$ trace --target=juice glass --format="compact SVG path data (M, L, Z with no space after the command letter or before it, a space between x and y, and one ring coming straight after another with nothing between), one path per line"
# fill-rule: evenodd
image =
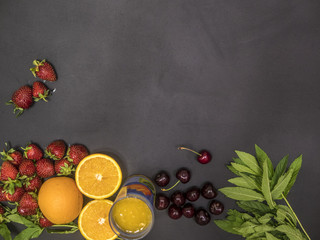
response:
M146 236L150 231L154 223L154 208L153 208L155 197L155 187L151 180L143 175L132 175L125 182L119 192L109 213L109 222L112 229L121 239L140 239Z

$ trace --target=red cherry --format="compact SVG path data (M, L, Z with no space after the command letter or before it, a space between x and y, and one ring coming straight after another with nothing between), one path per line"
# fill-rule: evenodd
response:
M202 164L206 164L210 162L212 158L211 154L207 151L204 150L199 153L191 149L183 147L180 147L177 149L182 150L187 150L192 152L197 155L198 155L197 160Z

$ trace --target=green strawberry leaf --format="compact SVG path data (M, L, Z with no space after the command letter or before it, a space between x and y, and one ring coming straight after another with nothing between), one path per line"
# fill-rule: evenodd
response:
M17 223L22 224L29 228L34 228L39 226L36 225L32 222L23 217L18 214L10 214L12 215L8 215L7 218L11 221Z

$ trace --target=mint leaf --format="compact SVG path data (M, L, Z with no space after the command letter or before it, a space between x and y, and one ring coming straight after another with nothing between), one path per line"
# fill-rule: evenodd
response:
M304 240L304 238L299 230L288 225L281 225L275 228L279 231L285 233L290 240Z
M253 170L244 165L232 162L231 165L235 170L241 173L249 173L255 175L257 175Z
M218 190L228 197L237 200L243 200L247 201L254 200L263 201L264 199L263 195L253 190L240 187L225 187Z
M287 187L292 177L293 170L291 168L287 173L286 175L282 175L279 179L277 183L273 189L271 193L273 199L280 199L282 198L282 194Z
M302 155L301 155L296 159L295 159L293 163L290 165L289 170L291 169L293 170L292 177L287 187L284 192L285 197L289 192L291 188L294 184L295 182L300 169L301 169L302 161Z
M271 209L275 208L274 207L274 204L270 190L270 182L268 172L268 167L267 162L266 160L263 164L263 168L262 185L262 192L264 196L266 201Z
M8 215L7 217L10 221L25 225L26 227L30 228L39 227L33 223L25 218L17 214L10 214L12 215Z
M0 236L2 236L4 240L12 240L11 233L6 224L5 223L1 223L0 226Z
M257 182L256 177L252 176L249 176L243 173L239 173L241 177L245 180L250 187L247 187L251 189L256 189L260 191L261 191L261 186Z
M290 208L288 206L284 205L278 205L278 209L279 208L285 211L288 221L293 223L296 227L297 223L297 220L294 215L294 214Z
M259 162L260 162L260 166L262 167L264 162L267 161L268 167L268 173L271 179L274 173L273 165L270 159L266 153L257 145L255 145L256 155Z
M256 187L253 185L252 185L246 181L243 177L235 177L237 178L232 178L228 180L231 183L237 186L251 189L255 189Z
M240 226L241 226L242 222L233 221L225 220L214 220L214 222L218 227L227 232L234 234L240 235L242 234L238 232L234 229L236 228Z
M265 204L260 202L254 201L237 201L237 205L244 210L248 212L251 212L259 215L263 215L271 211L271 209Z
M14 239L15 240L27 240L35 238L39 236L43 230L39 227L30 227L32 228L27 228L20 232Z
M277 182L280 177L285 171L287 166L288 160L288 155L285 156L285 157L281 159L276 168L271 182L271 189L273 189L273 188Z
M280 240L274 236L270 233L266 232L266 239L269 240Z
M227 168L236 175L240 176L240 172L236 170L233 166L229 165L227 165Z
M258 175L260 175L262 171L255 157L252 155L251 154L239 151L235 151L239 158L241 159L243 163L251 169Z

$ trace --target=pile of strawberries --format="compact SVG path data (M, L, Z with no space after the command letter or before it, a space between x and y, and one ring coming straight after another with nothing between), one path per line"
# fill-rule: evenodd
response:
M8 105L14 105L14 113L18 116L22 114L24 110L30 108L34 102L37 102L42 99L47 102L46 98L50 95L50 91L46 85L43 82L37 81L34 82L32 87L25 85L21 87L12 94L11 100L6 103ZM34 60L33 63L35 67L30 69L34 76L39 78L43 80L52 81L50 82L56 81L57 77L55 72L51 64L44 60L40 61Z
M15 204L17 206L16 211L22 216L31 218L31 219L42 227L48 227L53 224L43 216L38 206L37 198L37 194L45 178L53 177L54 175L63 176L73 175L76 167L83 158L89 154L88 150L84 145L78 144L74 144L68 147L66 143L62 140L55 140L48 145L44 151L37 145L33 143L27 144L26 148L20 147L23 152L14 148L10 148L6 143L7 149L0 152L3 161L0 172L0 202L8 201ZM6 207L4 208L0 203L0 216L4 214Z

